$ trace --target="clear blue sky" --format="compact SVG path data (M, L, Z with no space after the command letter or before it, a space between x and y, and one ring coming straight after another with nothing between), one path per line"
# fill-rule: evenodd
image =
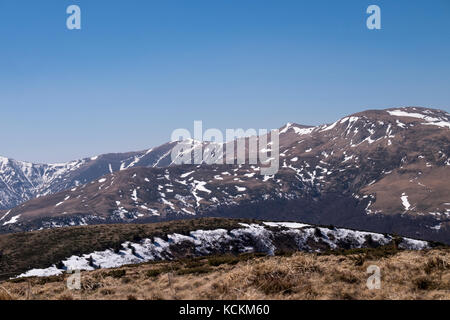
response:
M120 152L146 149L169 140L172 129L181 128L192 129L194 120L202 120L206 128L277 128L288 122L315 124L332 121L347 114L370 108L384 108L394 106L417 105L450 110L450 0L414 1L344 0L340 1L264 0L129 0L125 1L103 0L0 0L0 155L37 162L59 162L109 152ZM380 5L382 12L382 30L372 32L366 28L366 8L371 4ZM82 31L66 30L66 7L72 4L80 5L82 12Z

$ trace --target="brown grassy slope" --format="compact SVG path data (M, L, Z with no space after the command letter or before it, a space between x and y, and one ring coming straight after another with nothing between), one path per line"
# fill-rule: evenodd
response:
M137 241L143 238L164 237L168 234L173 233L187 234L193 230L202 229L206 230L220 228L228 229L239 228L239 222L248 222L252 220L234 219L201 218L203 219L183 220L169 222L148 224L132 224L98 225L52 229L23 233L0 235L0 280L22 273L32 268L45 268L65 258L76 255L113 248L126 241Z
M445 212L448 207L443 199L447 199L450 192L450 186L448 182L450 179L450 171L445 167L427 167L424 160L410 165L406 165L400 169L396 169L390 174L377 181L373 184L362 189L363 193L376 195L376 202L370 206L371 210L376 211L392 213L405 211L401 199L402 194L406 193L411 206L410 214L417 213L440 212Z
M450 299L450 249L435 249L420 252L404 251L382 256L375 254L362 255L348 254L339 254L321 255L310 253L299 252L289 256L263 257L247 255L236 257L229 256L200 258L183 261L148 263L135 266L128 266L115 269L86 272L82 274L82 291L68 291L65 285L67 276L10 281L1 283L0 292L3 298L22 299L207 299L404 299ZM368 266L374 264L381 268L382 281L380 290L369 290L366 286L368 275L366 271Z

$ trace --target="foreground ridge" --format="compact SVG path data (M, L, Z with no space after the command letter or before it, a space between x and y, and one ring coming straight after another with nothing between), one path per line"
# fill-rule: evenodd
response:
M80 256L72 256L44 269L32 269L18 276L20 277L47 276L59 275L69 270L94 270L104 268L112 268L151 261L170 260L222 254L261 253L272 255L284 250L293 251L319 252L342 249L369 248L392 245L399 249L420 250L430 248L430 244L425 241L339 228L316 227L305 224L286 222L264 222L262 223L239 223L239 228L228 230L224 229L200 230L190 231L188 235L184 235L176 233L168 234L164 237L145 238L138 242L126 241L115 248L87 253Z

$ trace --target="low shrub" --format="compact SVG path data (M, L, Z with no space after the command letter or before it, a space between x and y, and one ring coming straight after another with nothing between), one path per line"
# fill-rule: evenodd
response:
M357 277L350 273L345 273L341 272L341 273L336 274L336 277L339 281L351 284L359 283L361 281Z
M153 278L156 277L165 272L165 270L161 269L151 269L146 272L146 276L149 278Z
M197 274L202 274L209 273L213 271L213 269L207 266L198 266L200 267L196 267L183 269L178 270L177 273L178 275Z
M239 257L231 255L224 255L222 256L213 256L208 258L208 261L209 265L214 266L219 266L225 264L233 265L237 264L240 260Z
M103 295L111 295L115 293L115 291L111 289L103 289L99 292Z
M107 273L107 277L108 276L115 278L121 278L126 275L126 270L122 269L117 269L119 270L113 270Z
M425 263L424 270L427 274L430 274L435 271L442 271L449 270L450 268L450 264L446 261L439 257L434 257L436 258L431 258Z
M422 276L413 280L413 283L416 289L423 290L430 290L435 288L436 286L434 282L430 277Z

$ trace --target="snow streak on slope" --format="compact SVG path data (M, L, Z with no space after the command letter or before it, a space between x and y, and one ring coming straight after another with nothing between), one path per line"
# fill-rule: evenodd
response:
M416 118L425 120L425 125L434 125L436 126L450 128L450 122L448 118L449 117L444 117L442 116L438 117L427 114L415 112L410 112L402 110L394 110L392 111L387 111L389 114L393 116L404 117Z
M411 206L408 200L408 195L407 197L406 193L403 193L401 197L401 200L403 205L405 209L405 210L409 210Z

